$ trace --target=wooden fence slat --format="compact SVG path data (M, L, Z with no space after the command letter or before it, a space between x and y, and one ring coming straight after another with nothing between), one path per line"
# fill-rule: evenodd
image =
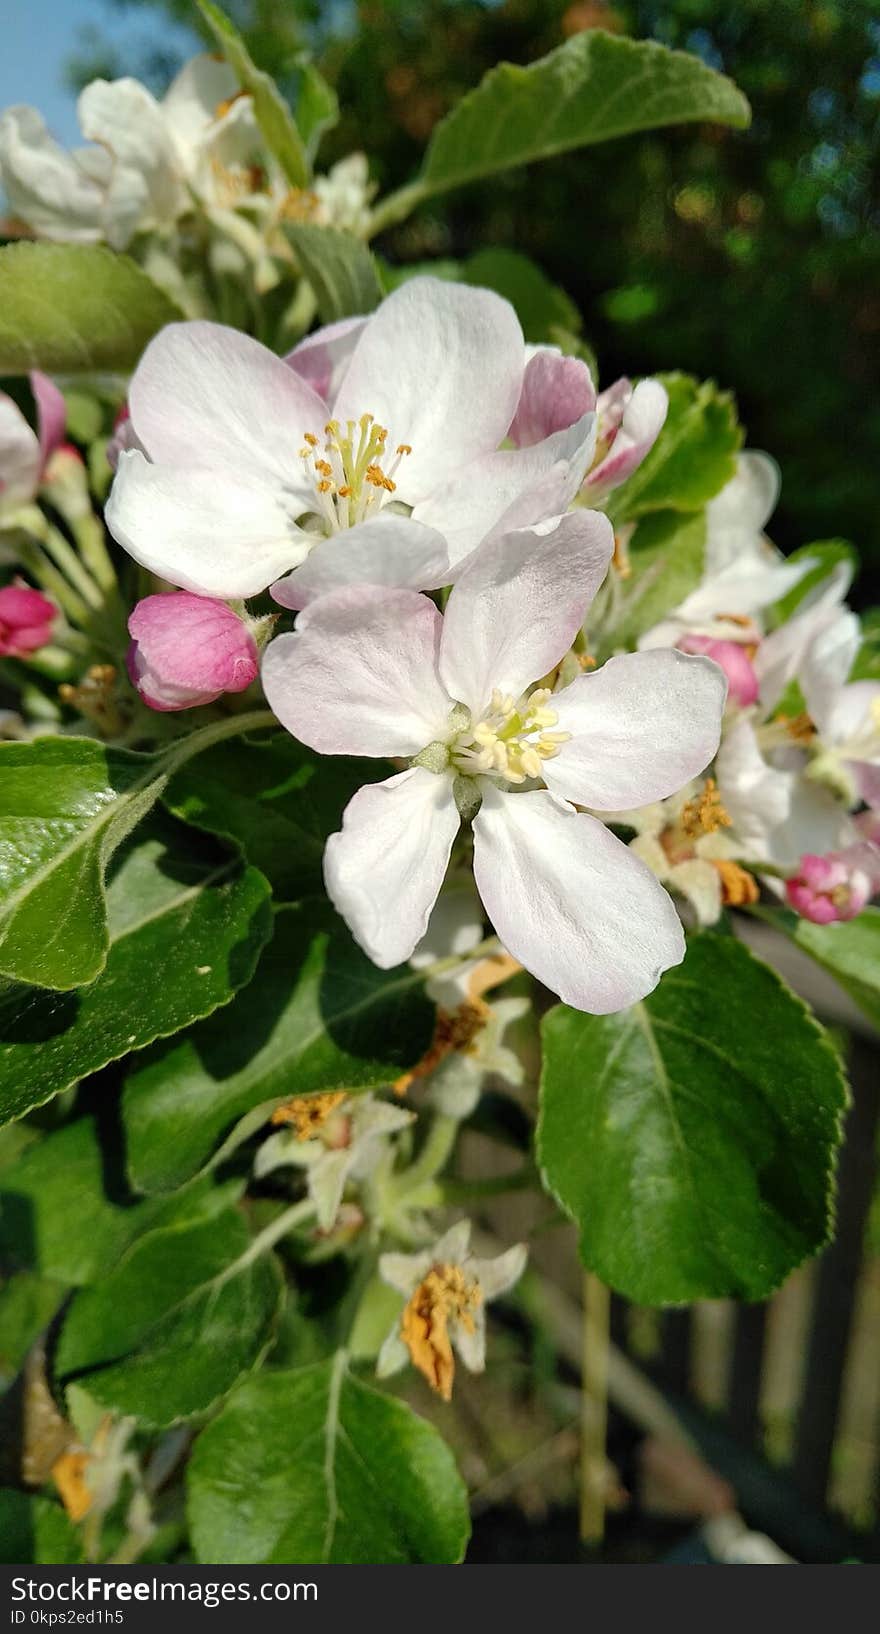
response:
M849 1064L853 1101L847 1120L846 1136L838 1171L837 1217L834 1239L820 1261L807 1361L806 1379L798 1421L793 1472L795 1482L807 1500L824 1506L840 1405L843 1378L863 1246L864 1226L871 1202L877 1166L875 1147L880 1107L876 1046L855 1036L850 1041Z

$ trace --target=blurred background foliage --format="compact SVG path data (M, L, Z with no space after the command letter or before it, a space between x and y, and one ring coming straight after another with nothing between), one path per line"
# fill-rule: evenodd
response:
M876 599L880 569L880 166L880 0L475 0L324 0L224 0L256 59L283 83L302 49L310 49L339 92L344 116L323 150L326 164L354 148L366 149L384 191L409 179L435 122L497 61L531 62L577 31L598 27L687 49L733 77L751 99L755 121L747 133L697 126L629 139L496 178L426 207L378 246L391 261L456 257L493 244L514 247L532 256L575 300L606 379L680 367L735 389L750 443L768 448L781 464L784 488L773 536L787 550L816 538L849 537L865 562L854 600ZM156 29L155 44L140 61L113 60L93 33L68 69L77 84L103 74L135 73L160 91L179 64ZM194 24L190 0L106 0L112 6Z

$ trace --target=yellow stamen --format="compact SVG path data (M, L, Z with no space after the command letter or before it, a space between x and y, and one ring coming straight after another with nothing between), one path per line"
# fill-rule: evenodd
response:
M731 826L732 820L721 802L715 779L708 777L698 798L688 803L682 810L680 821L684 833L690 838L695 838L702 834L710 834L716 832L719 828Z
M474 1313L482 1302L482 1291L475 1279L467 1277L461 1267L442 1263L433 1267L412 1295L403 1312L401 1322L401 1336L413 1363L423 1375L432 1389L445 1401L451 1400L455 1368L449 1329L450 1321L457 1321L469 1334L474 1331Z
M413 1083L428 1076L452 1053L472 1054L476 1038L485 1026L489 1015L488 1006L475 994L472 1002L465 1002L451 1013L438 1008L434 1036L427 1052L413 1069L399 1077L393 1085L394 1093L401 1097L405 1095Z
M758 901L760 893L758 884L752 875L735 862L726 860L710 859L720 876L722 891L722 901L725 906L737 907L748 906Z
M270 1122L274 1125L289 1125L293 1127L298 1141L305 1141L315 1136L347 1097L345 1090L293 1097L272 1112Z

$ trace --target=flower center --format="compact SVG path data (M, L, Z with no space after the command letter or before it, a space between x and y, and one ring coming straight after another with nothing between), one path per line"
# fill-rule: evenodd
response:
M270 1120L273 1125L291 1125L298 1141L305 1141L317 1136L342 1102L346 1100L346 1091L321 1093L305 1096L295 1096L274 1110Z
M711 834L723 827L731 827L732 821L721 801L715 779L710 777L706 781L698 796L683 807L680 817L681 827L687 837L692 839L697 838L702 834Z
M410 445L399 443L387 471L382 462L386 460L388 431L376 422L372 414L363 414L358 421L348 420L344 429L338 420L329 420L324 428L324 444L313 432L306 432L300 454L307 477L314 483L317 512L330 533L356 525L378 511L396 491L395 475L402 460L412 452Z
M541 775L542 763L558 754L561 747L571 736L569 732L548 730L557 725L558 713L547 705L552 694L545 688L538 688L532 694L517 701L495 688L489 710L480 721L461 730L450 745L450 761L457 771L468 776L489 775L517 785Z
M445 1401L451 1399L455 1367L449 1332L450 1323L458 1323L469 1333L474 1332L474 1313L482 1302L482 1291L478 1282L467 1276L460 1266L438 1263L430 1271L411 1296L401 1317L401 1336L415 1365L423 1374L431 1386Z

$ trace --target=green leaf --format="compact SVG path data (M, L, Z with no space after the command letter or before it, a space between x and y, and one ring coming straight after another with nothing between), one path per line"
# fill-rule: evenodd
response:
M96 1119L87 1115L59 1128L34 1144L0 1179L0 1255L8 1264L33 1268L68 1285L81 1285L108 1271L135 1238L160 1223L169 1211L169 1199L134 1199L113 1171L117 1160L106 1128L103 1141ZM206 1217L230 1202L230 1182L217 1188L200 1181L173 1196L175 1218Z
M43 1497L10 1489L0 1489L0 1563L7 1565L40 1564L68 1565L81 1563L84 1557L80 1538L61 1506Z
M267 1120L275 1105L292 1095L339 1089L363 1090L390 1083L423 1055L432 1035L433 1009L424 996L422 978L407 966L388 971L380 970L363 955L325 901L279 911L274 938L264 953L254 983L227 1012L156 1052L132 1073L125 1086L123 1112L132 1185L144 1192L173 1188L201 1168L224 1137L243 1138Z
M167 818L133 840L115 859L108 891L110 949L104 971L94 983L73 993L56 993L12 983L0 991L0 1121L19 1116L113 1060L208 1015L250 979L259 953L271 930L267 883L260 873L216 852L213 843Z
M657 376L669 394L668 418L653 448L631 477L612 495L606 508L616 525L661 508L689 511L701 510L735 474L736 455L743 438L732 394L720 391L712 381L700 382L690 376L676 373Z
M104 871L115 848L156 799L162 785L159 775L160 758L110 749L94 739L47 737L28 743L6 743L0 747L0 976L57 989L68 989L94 979L105 963L109 943L103 897Z
M297 64L298 91L296 103L297 124L309 158L311 164L324 134L337 124L339 117L339 105L336 93L312 62L305 60Z
M268 148L278 162L288 182L295 188L306 188L310 179L310 167L303 139L291 112L270 75L256 67L239 32L219 7L210 0L196 0L199 11L213 34L221 51L238 78L241 86L252 97L254 114Z
M868 907L852 921L818 925L789 913L774 914L773 922L790 936L792 941L834 977L874 1024L880 1027L880 907Z
M417 181L381 202L375 217L377 231L404 217L420 200L510 168L638 131L679 123L710 121L742 128L749 124L750 112L747 100L730 80L714 72L693 55L670 51L660 45L589 29L573 37L543 58L525 67L502 63L491 70L477 88L464 97L434 131Z
M347 317L372 313L383 297L377 266L371 253L363 242L348 232L311 223L288 223L284 223L284 230L296 254L302 273L313 288L322 325Z
M53 1319L67 1293L64 1283L27 1271L13 1274L0 1290L0 1395L8 1389L32 1345Z
M210 725L152 756L110 748L93 738L46 737L27 743L0 743L0 977L63 991L91 981L102 971L109 947L103 884L106 867L117 846L152 808L172 773L203 749L241 729L245 720L262 723L265 713Z
M858 566L858 553L851 543L841 538L811 543L791 552L788 559L791 563L807 559L815 559L817 565L803 576L772 609L774 624L781 624L791 617L808 594L817 588L841 562L849 563L856 571Z
M462 274L467 283L493 290L508 300L517 312L527 343L547 342L555 339L554 331L561 330L575 333L581 328L581 317L575 304L563 290L552 283L530 258L518 252L504 248L489 248L478 252L463 263Z
M178 310L133 261L102 246L23 242L0 247L0 373L23 373L35 367L48 372L128 371L134 367L147 343L162 326L181 317Z
M208 1564L455 1563L463 1557L469 1530L467 1494L451 1453L437 1432L401 1403L370 1388L348 1373L342 1352L334 1360L292 1371L265 1374L246 1383L198 1438L188 1469L188 1512L197 1560Z
M692 938L684 964L669 971L650 998L623 1014L591 1017L558 1005L545 1017L539 1156L547 1187L578 1223L583 1263L627 1298L650 1305L723 1297L757 1300L772 1294L787 1274L826 1242L832 1225L833 1168L847 1096L839 1062L826 1034L780 979L733 937L705 934Z
M375 761L320 757L311 753L285 732L260 743L238 740L217 745L175 776L163 796L165 805L185 820L238 843L249 861L269 878L276 902L294 901L323 891L322 859L327 837L340 827L343 810L360 785L386 777L389 767Z
M640 635L664 618L699 584L703 571L706 535L705 512L689 515L670 510L651 512L638 523L629 548L631 576L623 582L619 614L607 635L608 651L622 646L635 646Z
M76 1294L62 1327L55 1359L56 1376L62 1387L74 1381L85 1386L90 1397L108 1409L132 1415L155 1429L208 1412L258 1361L270 1343L284 1289L278 1263L271 1254L249 1256L250 1237L242 1215L230 1208L208 1220L186 1221L155 1229L137 1240L109 1276Z

